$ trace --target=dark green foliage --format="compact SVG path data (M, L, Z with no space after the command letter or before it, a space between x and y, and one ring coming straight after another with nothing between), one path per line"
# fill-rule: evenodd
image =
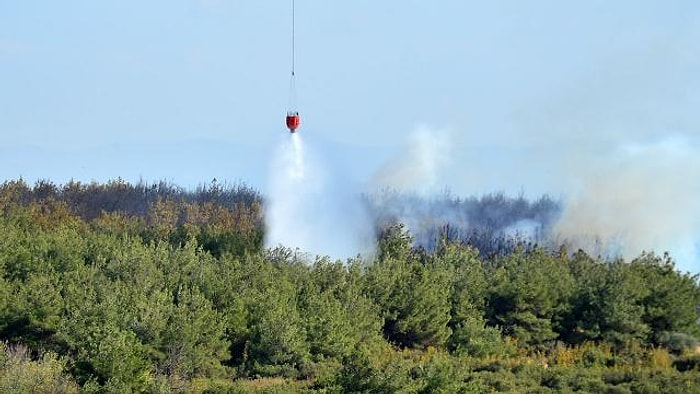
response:
M601 339L617 345L621 345L631 340L643 340L650 333L650 328L644 321L644 307L643 300L649 295L649 290L641 276L636 275L633 269L623 261L617 260L609 264L606 277L599 290L598 304L600 309L598 322L601 330Z
M360 277L359 268L347 268L339 262L333 263L323 259L315 262L311 272L311 279L300 289L299 304L302 315L305 316L305 330L310 350L316 361L331 358L341 358L351 353L359 343L378 340L381 326L381 322L377 317L378 312L376 306L362 293L359 281Z
M163 350L166 356L165 361L162 366L168 375L189 379L198 376L216 376L217 371L221 368L220 362L228 358L228 345L224 338L224 326L219 314L213 308L211 302L207 299L195 288L179 288L175 295L174 307L163 332Z
M564 249L554 252L531 245L489 255L446 236L434 239L434 251L415 247L412 236L399 224L382 231L374 257L334 262L322 257L310 262L303 252L284 248L262 250L262 208L259 196L246 188L228 189L214 183L191 194L167 185L131 185L119 180L102 185L73 183L60 187L43 181L31 188L20 181L0 185L0 341L7 343L0 354L0 391L19 392L83 391L88 392L354 392L418 393L489 392L698 392L700 373L697 351L700 286L697 277L677 272L670 257L644 254L630 262L596 260L582 252L571 255ZM479 214L486 220L502 226L504 218L490 217L487 209ZM504 204L497 198L482 203Z
M644 254L631 262L630 266L644 280L644 286L650 290L643 301L644 307L643 321L649 326L651 338L659 338L665 332L681 333L696 337L700 336L700 324L698 324L698 306L700 306L700 292L698 288L698 276L678 272L675 268L673 260L667 255L660 257L653 254Z
M563 319L563 339L571 343L581 343L585 341L606 341L620 347L631 341L645 342L657 338L665 330L685 330L691 333L697 332L698 307L700 303L697 279L673 271L672 265L668 259L663 260L650 255L644 255L630 263L619 260L609 262L595 261L580 251L572 257L570 265L574 281L574 289L571 300L572 305L571 310Z
M249 294L251 301L248 306L249 322L249 333L244 356L255 371L265 375L275 375L280 371L292 371L309 361L309 343L305 340L306 334L302 317L297 302L297 296L295 286L287 280L272 280L272 275L265 276ZM267 365L274 368L265 368Z
M506 335L511 336L524 345L537 349L544 350L547 344L558 337L558 320L570 309L569 298L573 282L565 260L560 256L549 253L542 249L530 251L519 250L512 254L497 259L488 269L489 287L487 318L492 325L501 327Z
M410 238L401 227L389 229L380 241L378 257L368 269L366 277L368 292L380 307L384 323L383 331L390 342L403 347L411 347L444 346L451 333L449 326L451 305L450 301L451 281L448 270L430 263L420 252L411 250Z
M453 333L451 339L451 343L455 353L462 354L467 354L473 357L482 358L490 356L506 356L515 353L515 346L503 338L500 329L487 325L486 321L480 318L468 318L463 320L453 329Z
M60 322L63 309L63 300L60 293L61 287L58 277L54 274L44 275L45 276L34 275L28 280L21 284L16 284L12 295L8 294L8 311L5 317L5 325L1 331L3 338L12 341L18 341L21 337L21 342L35 349L44 348L48 350L57 350L52 337Z

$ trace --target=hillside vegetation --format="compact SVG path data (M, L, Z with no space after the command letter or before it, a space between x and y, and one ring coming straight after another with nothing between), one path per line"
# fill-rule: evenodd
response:
M700 354L696 353L700 336L700 284L698 277L676 271L672 257L645 253L632 260L604 260L581 251L545 248L532 244L509 243L503 253L482 253L468 240L437 234L430 248L414 247L413 236L399 223L380 223L375 256L335 262L287 248L263 249L263 198L245 186L228 187L214 183L189 192L167 184L134 185L118 180L104 184L72 182L61 187L45 181L30 187L19 180L0 185L0 392L208 392L433 393L534 392L685 393L700 392Z

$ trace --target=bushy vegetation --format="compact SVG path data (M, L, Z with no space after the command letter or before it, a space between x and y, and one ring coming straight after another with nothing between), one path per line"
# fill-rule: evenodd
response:
M0 392L300 392L473 393L490 392L539 392L700 393L700 357L698 353L700 290L699 277L677 272L670 257L646 253L631 261L604 261L580 251L548 250L530 244L485 256L472 245L446 236L436 238L432 250L414 246L412 236L399 224L382 228L375 257L338 262L321 257L309 261L292 249L263 250L262 201L258 194L244 187L207 186L188 193L166 185L131 185L121 181L84 185L73 183L60 187L43 181L31 188L19 180L0 186Z

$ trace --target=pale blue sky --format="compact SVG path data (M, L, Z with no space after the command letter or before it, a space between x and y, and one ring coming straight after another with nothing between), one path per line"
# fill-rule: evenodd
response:
M661 132L697 132L698 77L696 43L700 41L700 3L693 1L494 1L297 1L297 69L298 103L303 116L302 132L343 149L398 146L419 123L452 130L460 147L516 148L584 141L591 143L653 138ZM263 148L284 132L282 118L288 98L290 1L239 2L222 0L158 1L0 1L0 128L3 152L22 150L21 162L2 163L2 177L99 179L120 174L99 172L112 167L89 161L112 160L108 152L113 148L127 156L130 151L170 146L166 154L202 169L199 176L182 176L140 153L121 176L133 179L136 161L144 160L141 175L148 179L165 178L187 184L210 180L215 175L261 184L246 154ZM191 144L234 145L231 157L192 156L181 150ZM105 153L76 164L87 169L76 173L70 163L53 162L52 151L86 154L106 149ZM649 115L654 130L635 130L639 116L654 107L662 113ZM630 126L610 133L599 129L608 120L611 127ZM677 124L689 130L660 130ZM635 102L619 105L631 95Z
M431 179L437 189L448 188L462 195L502 190L513 193L568 195L584 188L591 171L619 163L619 153L631 146L665 146L667 138L682 142L694 157L700 147L700 1L465 1L345 1L297 0L297 92L304 140L345 177L366 185L386 163L412 159L407 136L420 126L435 130L448 149ZM264 191L273 147L286 135L283 116L288 102L291 1L164 0L62 1L0 0L0 179L99 181L121 177L127 180L166 180L188 187L218 179L230 182L243 181ZM669 171L687 177L700 173L696 161L680 160ZM700 187L692 180L678 192L696 193Z

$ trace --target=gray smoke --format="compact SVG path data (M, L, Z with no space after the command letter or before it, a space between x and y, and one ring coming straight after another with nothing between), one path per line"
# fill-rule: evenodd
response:
M627 258L634 257L643 251L670 252L686 270L698 271L697 243L700 238L700 150L689 138L682 136L670 136L654 142L625 144L618 147L607 155L589 163L578 175L579 183L575 190L569 191L563 214L553 230L559 239L571 242L574 246L606 255L618 254Z
M536 243L543 242L553 223L560 214L560 206L546 196L531 202L522 195L511 197L499 192L478 196L457 197L449 191L450 181L448 174L455 173L451 164L455 161L451 149L455 144L454 135L443 130L432 130L426 127L422 127L409 135L403 150L385 166L379 170L368 196L375 220L380 227L400 222L410 231L416 245L431 249L441 237L445 237L471 243L485 255L505 252L519 243Z
M668 252L677 260L679 270L698 272L700 229L700 147L689 136L677 135L646 142L620 144L605 153L578 152L574 155L554 156L552 173L558 172L566 176L552 178L551 189L559 189L561 197L556 201L545 197L531 202L522 196L509 197L499 193L478 197L458 198L445 191L449 184L441 185L434 180L447 179L446 174L456 172L446 164L454 161L449 155L450 149L439 150L452 145L447 134L422 128L418 134L411 136L405 150L380 171L375 181L372 199L376 218L381 223L396 221L404 223L415 236L417 244L426 247L433 245L438 232L449 228L457 238L475 241L483 248L498 248L504 246L498 239L513 238L521 242L532 242L557 247L561 244L583 249L596 256L634 258L643 251ZM527 182L527 168L521 168L519 182ZM514 179L511 173L502 173L502 179ZM418 187L411 190L411 179ZM429 180L428 184L421 184L421 180Z
M413 190L423 196L441 196L449 187L465 196L501 191L541 192L556 196L560 216L514 215L511 203L495 204L487 199L475 205L477 212L469 212L460 204L444 204L436 216L463 226L473 225L478 212L489 212L494 218L503 216L511 218L501 222L504 234L543 235L552 246L565 243L603 257L635 257L643 251L669 252L683 271L700 272L700 110L700 81L697 77L700 55L696 48L697 24L689 23L671 31L646 30L627 43L581 59L581 65L558 79L542 80L540 90L524 96L520 102L514 102L512 97L504 97L501 109L505 119L481 118L476 128L460 130L464 141L449 140L440 143L440 133L431 133L432 146L411 142L403 154L381 171L375 186L379 188L405 185L406 174L428 174L414 177L435 180L431 191ZM415 201L411 208L403 208L396 214L410 223L422 223L414 213L424 212ZM421 157L439 157L432 164L422 165ZM434 154L434 146L450 147Z

